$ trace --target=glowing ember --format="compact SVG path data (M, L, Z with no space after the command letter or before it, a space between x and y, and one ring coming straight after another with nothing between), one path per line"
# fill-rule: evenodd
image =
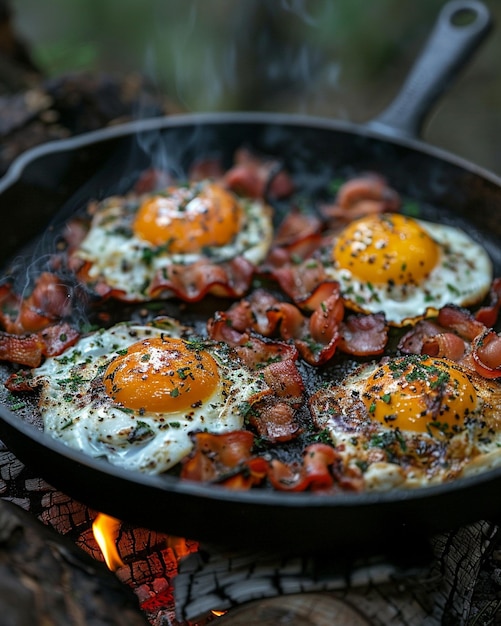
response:
M112 517L99 512L92 525L94 536L103 554L106 564L111 571L115 571L124 565L118 553L115 542L119 527L122 522Z

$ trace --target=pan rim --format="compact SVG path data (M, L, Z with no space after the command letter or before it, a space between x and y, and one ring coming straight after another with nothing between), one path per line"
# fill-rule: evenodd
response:
M27 423L3 406L0 410L0 421L27 437L33 442L79 465L88 467L131 484L148 487L166 494L177 494L214 501L227 501L266 507L303 508L353 509L360 513L367 507L397 505L406 502L418 503L422 500L430 501L460 491L465 493L481 485L501 479L501 466L485 470L444 483L411 489L393 489L383 492L371 492L328 494L281 492L270 490L233 491L221 486L184 480L171 476L159 476L139 473L116 466L102 459L91 457L56 440ZM242 111L238 112L195 113L148 118L129 122L55 141L48 142L27 150L16 158L0 181L0 195L21 178L26 167L37 159L50 154L81 148L94 143L127 137L134 133L198 125L254 124L259 125L296 126L347 133L363 136L412 149L447 162L484 179L501 188L501 178L496 174L458 156L426 143L419 139L388 136L384 133L365 126L329 118L306 115Z
M251 111L228 111L226 112L202 112L152 117L134 120L83 133L67 138L46 142L25 151L15 158L0 180L0 194L18 181L29 164L41 157L55 153L74 150L92 144L130 136L136 133L165 130L190 126L211 124L215 126L246 124L306 127L354 134L413 149L449 163L488 180L501 187L501 176L467 159L418 138L393 136L381 129L374 129L370 123L362 124L326 117L304 114Z

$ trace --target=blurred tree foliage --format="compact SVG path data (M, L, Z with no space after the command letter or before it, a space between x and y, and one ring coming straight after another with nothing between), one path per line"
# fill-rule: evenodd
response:
M300 102L320 86L341 92L390 73L412 55L431 25L442 2L435 0L406 1L328 0L164 0L46 0L42 3L32 0L13 0L19 27L34 44L36 60L52 75L83 69L95 71L138 71L147 73L157 82L160 89L171 90L189 110L231 108L260 108L284 92L291 94Z
M358 122L376 115L392 98L424 43L445 0L227 0L25 0L11 0L18 29L31 44L34 57L50 76L77 71L122 73L137 72L148 76L160 92L164 92L188 111L227 110L277 110L326 115ZM501 78L496 78L500 44L497 36L488 42L474 60L460 83L443 102L446 123L430 124L429 135L433 141L489 166L501 159L497 146L486 145L473 150L471 138L463 139L453 128L464 115L473 133L483 141L492 141L493 129L501 134L501 119L497 112L501 101ZM501 17L501 1L485 0L495 17Z

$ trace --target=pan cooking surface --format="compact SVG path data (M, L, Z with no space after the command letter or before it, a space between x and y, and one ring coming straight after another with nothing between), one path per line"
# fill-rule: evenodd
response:
M310 208L327 198L333 183L369 171L381 173L402 196L405 211L430 221L453 225L465 230L487 250L493 262L495 275L501 275L501 226L493 209L498 203L499 191L494 183L439 157L397 144L392 144L367 136L335 129L269 124L239 123L193 126L158 130L144 135L139 148L135 137L121 138L105 145L106 158L100 160L94 172L87 171L82 182L82 162L91 161L100 143L64 151L65 160L56 155L58 161L66 161L59 178L52 165L53 155L46 155L27 168L24 178L0 196L0 210L10 199L8 194L28 195L32 211L37 205L37 187L29 179L35 169L47 168L54 180L43 181L43 199L49 197L46 210L51 224L44 223L40 236L27 236L20 223L14 226L15 243L5 264L5 268L23 268L21 281L38 264L31 261L45 254L54 246L55 234L67 218L85 207L88 200L126 191L137 176L159 158L151 143L160 143L161 161L167 157L169 168L182 175L195 156L216 154L227 167L236 148L248 145L267 155L280 157L298 187L297 200L311 199ZM151 311L143 305L124 305L108 303L109 323L123 319L145 319L158 314L171 315L203 332L206 320L217 310L225 310L231 301L208 298L201 303L188 305L169 300ZM309 388L314 388L331 379L340 379L355 366L353 360L336 356L331 364L317 369L302 363L300 367ZM25 407L17 411L19 417L40 429L41 425L34 401L22 394ZM164 481L167 500L176 502L175 492L185 487L167 477L154 477L154 490ZM305 438L311 434L307 432L296 442L281 446L278 455L286 459L293 458L303 446ZM377 502L414 500L416 494L385 494L375 498ZM225 494L222 498L243 502L261 499L261 494ZM303 495L314 508L329 500L329 507L337 507L334 499ZM150 478L135 476L130 479L147 493L151 487ZM275 207L278 222L290 209L289 202L279 202ZM1 398L4 405L13 407L13 401L2 385ZM273 494L274 502L287 502L291 494ZM68 195L61 201L60 186L62 180L66 181ZM111 474L118 483L129 478L111 469ZM360 493L361 501L374 504L374 496ZM124 513L123 505L112 503L112 513ZM12 371L5 363L1 368L2 379ZM158 525L152 519L156 515L145 512L150 526ZM399 332L395 330L390 340L395 347ZM135 156L126 159L130 164L124 171L124 154ZM102 473L103 463L97 462L98 476ZM215 488L215 498L220 499L220 490ZM342 509L345 505L341 497L337 502ZM147 152L144 148L147 138L150 144ZM73 454L68 452L71 466ZM418 494L415 505L420 507ZM188 494L193 486L186 486ZM94 322L90 313L88 321ZM455 493L456 485L449 492Z

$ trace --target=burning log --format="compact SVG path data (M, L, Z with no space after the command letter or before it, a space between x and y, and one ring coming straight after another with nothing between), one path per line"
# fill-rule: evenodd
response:
M137 599L129 588L122 584L103 564L96 561L69 541L44 525L19 507L4 501L0 501L0 604L2 611L2 623L15 624L52 624L56 626L114 624L137 626L149 624L146 617L139 609Z

